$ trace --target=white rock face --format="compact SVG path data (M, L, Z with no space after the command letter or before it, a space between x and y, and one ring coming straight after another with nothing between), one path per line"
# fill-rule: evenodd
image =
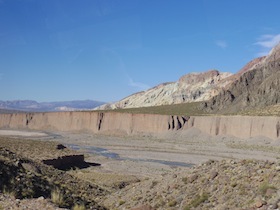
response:
M195 102L207 100L218 94L221 88L225 87L230 81L225 79L233 74L229 73L221 73L216 70L211 70L206 72L200 73L192 73L182 76L177 82L165 83L159 85L148 90L136 93L121 100L115 103L111 104L106 104L96 108L96 109L101 110L107 109L128 108L144 107L175 104L189 102Z

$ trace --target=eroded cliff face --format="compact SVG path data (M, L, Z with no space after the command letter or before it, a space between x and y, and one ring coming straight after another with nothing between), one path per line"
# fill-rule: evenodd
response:
M26 114L22 113L12 114L0 114L0 128L5 129L27 129L36 130L55 131L84 132L97 134L120 135L163 135L166 133L182 132L191 128L196 128L207 134L214 135L230 135L242 138L249 138L255 136L262 136L274 139L280 138L280 117L266 117L244 116L188 116L166 115L144 114L137 114L110 112L60 112L56 113L32 113Z
M247 138L260 136L267 137L273 139L278 139L280 136L280 117L276 117L270 116L271 117L263 116L204 116L198 116L196 117L191 117L186 127L188 128L193 127L197 128L204 132L213 136L220 135L229 135L241 138Z
M21 129L44 130L62 131L83 132L102 133L128 135L128 134L153 133L159 133L165 131L182 129L187 121L188 117L180 116L155 115L151 114L132 114L128 113L106 112L107 113L99 112L59 112L55 113L30 113L26 114L24 113L18 114L0 114L0 128Z

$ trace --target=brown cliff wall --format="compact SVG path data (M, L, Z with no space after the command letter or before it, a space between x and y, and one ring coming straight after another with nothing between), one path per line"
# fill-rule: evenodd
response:
M242 138L248 138L256 136L262 136L267 137L273 139L279 138L280 134L280 117L275 117L271 116L267 117L259 116L198 116L196 117L191 117L186 126L187 128L194 127L200 129L201 131L214 136L217 135L230 135Z
M100 112L59 112L55 113L34 113L0 114L0 128L21 129L43 130L58 131L69 131L78 132L82 131L85 132L115 134L128 134L151 133L159 133L168 130L168 123L170 116L164 115L140 114L135 114L111 112L104 113ZM174 125L179 123L173 122Z
M41 130L54 131L88 132L98 134L123 135L129 135L146 134L153 135L162 134L169 131L173 132L188 129L192 127L199 129L203 132L212 135L230 135L242 138L247 138L255 136L264 136L273 139L279 138L280 134L280 117L235 116L194 116L190 117L184 116L175 116L147 114L137 114L110 112L60 112L56 113L34 113L0 114L0 128Z

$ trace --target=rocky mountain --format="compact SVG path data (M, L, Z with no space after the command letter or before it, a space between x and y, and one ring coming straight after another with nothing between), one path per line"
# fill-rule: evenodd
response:
M233 74L229 73L223 73L216 70L211 70L206 72L200 73L192 73L182 76L178 81L174 82L164 83L152 88L145 91L139 92L123 99L115 103L102 105L96 109L106 109L131 108L138 107L143 107L163 105L184 103L189 102L195 102L208 100L219 93L222 88L228 85L229 80L225 80Z
M233 81L229 86L225 88L218 94L208 101L202 104L201 107L209 112L234 113L243 110L251 109L257 107L263 107L276 104L280 102L280 43L275 47L273 48L269 54L265 57L259 58L252 61L251 64L249 62L249 68L241 70L241 72L237 73Z
M2 113L5 112L9 112L9 110L26 111L36 112L59 111L70 111L79 110L92 109L105 103L102 102L89 100L64 101L60 102L44 102L40 103L36 101L30 100L15 100L13 101L0 101L0 109Z
M207 112L224 113L235 113L244 110L251 109L255 107L265 107L270 105L274 105L280 102L280 43L274 47L268 55L254 59L246 64L242 69L235 74L227 73L222 73L216 70L212 70L201 73L192 73L182 76L178 81L174 82L164 83L150 89L129 96L115 103L110 104L106 104L96 108L100 110L105 109L132 108L176 104L191 102L202 102L199 107Z

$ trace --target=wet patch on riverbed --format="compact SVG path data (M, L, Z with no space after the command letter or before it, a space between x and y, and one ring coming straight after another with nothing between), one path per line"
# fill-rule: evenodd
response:
M109 158L117 160L126 160L140 162L149 162L162 164L167 165L173 167L191 167L195 164L185 163L186 162L169 161L153 159L146 159L132 158L120 157L119 154L112 152L108 151L107 149L98 147L90 146L83 146L72 144L66 144L68 147L74 150L81 150L86 153L91 154L99 155Z

